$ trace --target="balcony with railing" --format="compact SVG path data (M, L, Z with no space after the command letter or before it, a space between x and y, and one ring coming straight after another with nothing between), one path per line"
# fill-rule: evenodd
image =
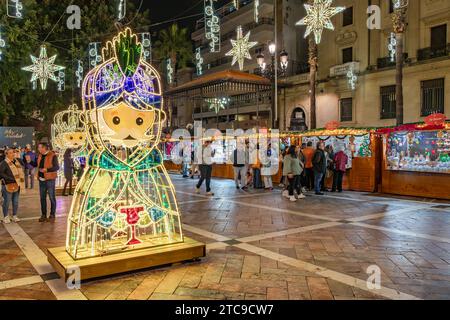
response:
M233 2L229 1L231 2L215 10L215 13L222 19L231 14L237 11L237 10L234 5ZM196 27L195 29L196 31L201 29L205 27L205 22L204 18L200 19L196 22ZM239 9L241 9L253 3L255 1L251 0L240 0Z
M419 49L418 52L417 57L418 61L422 61L443 57L450 56L450 44L446 44L448 45L439 48L435 48L429 47L430 48Z
M391 58L392 57L385 57L381 58L378 58L377 61L377 69L381 69L395 67L396 65L396 63L395 58L393 62ZM404 53L404 61L407 61L408 59L408 53Z

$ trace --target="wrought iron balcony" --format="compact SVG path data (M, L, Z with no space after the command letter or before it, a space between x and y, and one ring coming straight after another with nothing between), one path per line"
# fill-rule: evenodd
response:
M377 61L377 69L382 69L387 68L394 67L396 66L396 62L395 60L393 61L392 62L391 57L382 57L384 58L379 58ZM404 53L404 61L405 61L409 58L408 53Z
M431 47L418 50L418 56L417 54L418 61L422 61L436 58L441 57L450 56L450 44L446 44L448 45L440 48L431 48Z

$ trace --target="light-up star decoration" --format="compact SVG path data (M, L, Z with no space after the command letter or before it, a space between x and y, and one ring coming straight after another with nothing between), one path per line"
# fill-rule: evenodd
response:
M305 34L305 38L307 37L312 33L314 33L315 40L316 44L320 44L322 35L324 28L331 30L334 30L334 27L330 19L337 14L345 10L345 7L331 7L332 0L314 0L314 3L311 5L306 3L304 6L307 12L307 16L299 21L296 25L305 25L307 26Z
M48 80L49 79L55 82L59 82L59 78L54 73L65 69L65 67L53 64L56 59L57 55L48 58L46 48L47 47L41 45L39 58L32 55L30 55L33 65L28 66L21 69L33 73L30 82L34 82L39 79L42 91L46 89Z
M239 68L242 72L244 65L245 59L251 59L250 49L257 45L258 42L250 42L249 40L250 34L250 30L244 37L243 34L242 27L238 25L237 30L237 36L236 40L230 40L233 47L230 51L225 54L225 56L233 56L232 65L233 67L238 61L239 65Z

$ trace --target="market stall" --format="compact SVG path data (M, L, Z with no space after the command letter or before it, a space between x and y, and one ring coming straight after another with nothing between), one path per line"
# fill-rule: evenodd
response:
M437 123L431 119L437 119L436 114L432 118L427 118L426 124L411 124L393 128L384 128L378 130L378 134L383 136L382 190L383 193L389 193L403 195L450 199L450 123L444 121L440 123Z
M343 187L347 190L373 192L377 190L378 182L378 161L379 140L372 129L348 128L338 128L338 126L331 127L329 125L327 129L321 129L300 133L287 133L282 136L282 144L287 145L300 145L304 143L312 142L314 149L318 142L322 141L327 145L333 146L333 149L343 148L348 156L349 160L343 182ZM331 187L332 179L330 176L326 182L328 187Z

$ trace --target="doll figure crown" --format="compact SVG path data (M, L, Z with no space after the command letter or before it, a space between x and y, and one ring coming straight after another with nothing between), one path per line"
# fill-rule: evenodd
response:
M52 140L56 148L61 149L67 148L67 143L64 139L64 135L69 133L80 132L85 132L83 113L76 104L70 106L67 110L57 113L54 117L53 123L51 127Z
M121 99L125 100L132 107L139 110L160 109L162 105L162 94L160 77L155 69L149 64L142 59L142 45L138 40L137 35L132 33L131 29L128 28L121 32L102 49L102 53L104 62L89 72L84 80L83 91L84 108L88 110L98 109L114 103Z

